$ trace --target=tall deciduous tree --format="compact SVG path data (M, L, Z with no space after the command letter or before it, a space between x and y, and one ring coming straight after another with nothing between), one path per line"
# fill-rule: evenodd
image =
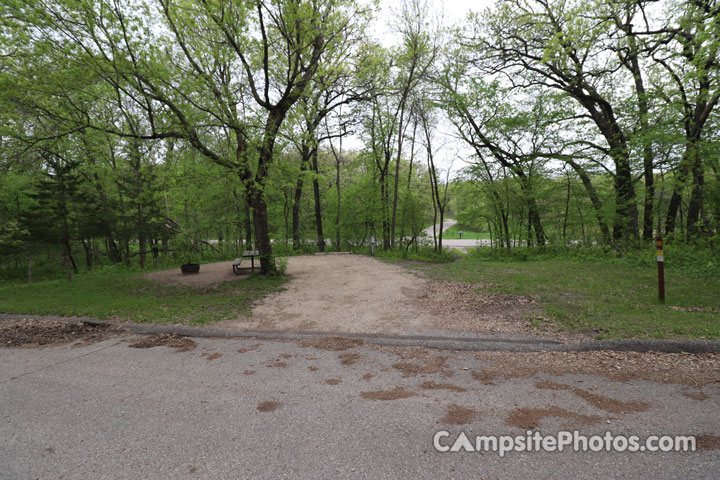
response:
M21 0L12 4L10 17L18 29L25 28L33 46L43 46L43 54L65 64L81 68L111 89L119 104L130 103L145 119L135 131L98 124L95 111L83 110L85 127L104 129L118 135L142 139L176 138L187 142L209 159L237 173L244 182L253 218L257 245L261 255L261 271L265 274L274 270L269 232L268 214L264 191L278 133L289 111L304 94L323 57L329 55L342 38L342 33L355 18L356 10L351 1L335 0L321 3L301 0L227 2L222 0L126 2L105 0L51 1Z
M629 133L636 125L623 125L614 94L616 86L612 74L617 69L607 55L608 25L590 18L585 14L593 5L585 0L569 1L543 0L508 0L502 4L484 20L475 17L475 32L466 40L480 55L479 63L487 75L508 77L513 85L524 88L537 85L563 92L576 102L595 126L605 145L597 145L598 149L612 160L616 210L613 228L613 239L619 240L638 236L638 213L632 168Z

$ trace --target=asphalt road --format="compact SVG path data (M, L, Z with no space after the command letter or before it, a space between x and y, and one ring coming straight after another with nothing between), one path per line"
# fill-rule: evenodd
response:
M491 246L491 241L488 239L443 239L443 246L446 248L455 248L466 252L466 248L472 248L480 246ZM444 219L442 226L442 230L443 232L447 230L457 223L457 221L453 219ZM425 229L426 234L432 241L433 235L433 228L432 226ZM440 224L436 224L436 233L439 233Z
M0 350L0 479L205 478L433 478L716 478L720 467L718 449L692 453L587 453L509 452L503 459L493 453L439 453L433 447L433 434L444 429L453 439L462 431L470 435L519 435L525 432L511 421L525 407L567 412L566 418L543 418L538 427L544 435L575 428L585 435L611 433L644 436L652 434L720 435L720 384L694 388L683 385L635 380L620 382L597 376L541 373L532 378L498 378L486 384L471 375L487 366L471 352L432 352L408 359L385 347L361 346L342 351L331 351L291 342L196 338L197 349L180 353L164 346L147 349L128 348L128 337L116 337L93 345ZM629 406L645 402L647 408L629 412L608 411L613 399ZM543 381L568 387L550 389L537 387ZM607 406L593 401L600 395L609 401Z
M457 221L453 219L447 219L443 220L442 227L443 232L447 230L457 223ZM433 237L433 225L424 230L425 234L432 239ZM435 232L439 234L440 224L435 224Z

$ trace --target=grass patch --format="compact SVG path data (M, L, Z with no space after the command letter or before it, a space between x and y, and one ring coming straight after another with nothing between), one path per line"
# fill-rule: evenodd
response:
M64 280L52 280L29 284L16 282L0 285L0 312L22 314L47 314L69 316L86 316L102 319L114 319L131 322L174 323L190 325L201 325L249 314L255 302L266 295L280 289L286 279L282 277L269 277L252 275L247 278L226 283L216 287L196 288L160 285L149 280L138 277L138 272L114 269L76 276L71 283Z
M531 261L506 258L500 261L483 259L479 254L471 254L452 263L416 266L433 277L449 281L484 282L493 284L493 289L503 293L532 295L541 303L545 317L561 330L590 333L599 338L695 338L720 339L720 280L719 276L686 272L666 267L666 304L659 303L657 296L657 279L655 266L641 266L618 262L610 263L580 259L550 258Z
M413 248L407 250L402 248L398 248L394 250L382 250L382 248L376 248L374 256L381 259L392 261L401 261L406 260L427 263L441 263L454 262L455 256L446 249L437 252L431 247L419 247L416 252ZM366 250L360 253L367 253Z

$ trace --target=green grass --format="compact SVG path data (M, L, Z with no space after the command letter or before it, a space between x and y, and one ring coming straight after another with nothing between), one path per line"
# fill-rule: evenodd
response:
M443 233L443 239L490 239L490 234L483 232L471 231L460 225L456 224L451 227ZM463 233L462 237L459 236L459 231L462 231Z
M198 288L163 286L139 277L137 272L115 269L79 275L70 282L63 280L53 280L34 283L4 282L0 284L0 313L47 314L69 316L86 316L102 319L115 319L132 322L173 323L199 325L249 314L253 304L262 297L281 288L286 279L281 277L266 277L255 275L215 287Z
M434 251L433 247L422 246L417 249L417 251L413 248L408 249L400 248L385 251L381 248L376 248L374 256L379 259L394 262L410 261L428 263L441 263L452 262L455 258L452 253L445 249L439 252ZM368 254L367 249L358 249L357 253Z
M448 264L414 266L426 271L433 277L450 281L482 282L491 283L491 291L520 295L532 295L541 305L543 316L551 321L560 330L589 333L598 338L695 338L720 339L720 280L719 276L685 273L666 269L666 304L658 302L656 269L651 267L562 259L527 261L508 260L502 261L488 261L470 255Z

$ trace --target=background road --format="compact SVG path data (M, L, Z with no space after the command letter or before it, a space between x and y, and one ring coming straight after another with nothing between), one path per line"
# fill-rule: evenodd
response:
M444 219L442 226L442 230L443 232L447 230L457 223L457 221L453 219ZM433 225L423 230L430 239L434 238L433 237ZM435 224L436 233L441 233L439 232L440 224Z
M471 434L523 434L522 422L535 423L544 434L574 428L587 435L611 431L616 434L720 434L720 385L694 386L638 380L613 380L600 376L540 372L524 376L522 371L488 374L489 363L478 354L346 345L332 341L315 343L196 339L197 349L180 353L164 346L145 349L129 348L128 337L115 337L88 346L0 349L0 479L71 478L579 478L613 477L716 478L720 463L717 449L691 453L512 453L503 459L492 453L435 453L431 439L438 429ZM561 412L561 417L543 417L542 412Z
M443 238L443 247L448 248L455 248L464 252L467 253L467 248L473 248L479 246L491 246L491 241L488 239L447 239ZM457 221L453 219L444 219L442 226L442 230L443 232L447 230L457 223ZM432 244L433 232L433 226L431 226L423 230L429 238ZM436 233L439 233L440 224L436 224Z

